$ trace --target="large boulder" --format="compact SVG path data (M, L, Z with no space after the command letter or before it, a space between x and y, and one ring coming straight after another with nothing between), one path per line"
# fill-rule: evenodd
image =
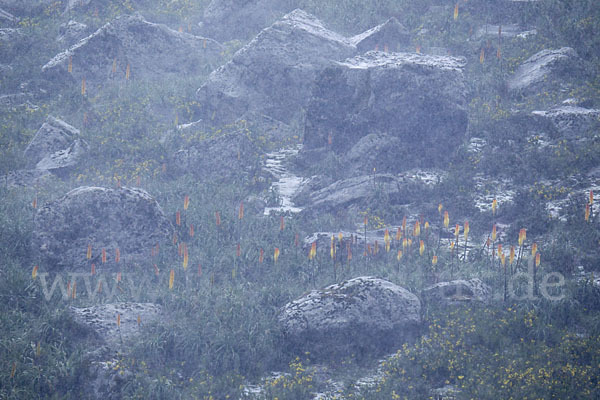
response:
M71 170L72 170L84 160L88 152L89 147L83 140L77 139L66 149L58 151L46 156L36 164L36 169L39 170L48 171L60 176L66 177Z
M469 280L457 280L446 282L440 282L434 285L428 287L423 290L422 295L425 302L430 303L436 303L451 304L463 302L478 301L490 301L492 292L490 287L477 278Z
M520 94L525 95L539 93L541 88L550 83L550 81L568 77L576 71L580 70L578 65L580 61L574 49L569 47L565 47L558 49L551 49L543 50L535 54L522 63L516 70L514 74L508 79L507 84L509 91L514 94Z
M293 10L293 1L289 0L212 0L204 10L203 21L199 24L202 34L216 39L222 42L229 41L233 39L245 39L259 32L270 25L286 13Z
M410 35L408 31L396 18L392 17L387 21L349 39L356 47L359 52L362 53L373 50L380 50L384 51L386 48L390 51L395 51L406 50L406 47L410 45Z
M242 132L238 131L203 140L186 146L175 152L171 159L170 171L177 175L190 174L204 180L216 180L223 179L227 180L237 177L247 178L256 175L260 169L259 159L261 152L255 144Z
M369 134L386 135L400 140L389 140L397 160L392 166L395 171L417 166L436 166L444 164L463 140L467 125L466 90L463 68L466 62L463 58L405 53L386 53L373 51L335 64L324 69L319 75L313 88L312 97L307 107L304 134L304 151L326 148L340 155L352 154L351 150L355 145L372 146L360 141Z
M99 270L106 269L119 272L123 267L146 262L150 249L158 243L168 241L172 235L173 228L156 201L144 190L136 188L109 189L98 187L80 187L71 191L59 199L49 202L39 209L35 217L35 224L32 243L33 249L49 269L66 268L72 271L89 271L89 263L95 263ZM86 260L87 245L92 245L92 260ZM103 248L107 253L107 262L102 265L101 254ZM116 252L119 248L121 260L116 264Z
M140 333L140 326L143 324L149 324L158 320L161 316L161 309L160 305L151 303L140 303L124 302L122 303L111 303L88 307L71 307L69 310L75 322L85 329L89 331L102 343L115 347L120 347L122 344L138 337ZM121 324L117 325L117 315Z
M330 354L345 354L349 351L382 351L409 339L414 336L421 321L421 304L417 297L405 289L382 279L371 277L357 277L341 283L332 285L320 290L315 290L300 298L285 305L278 316L279 324L287 341L297 350L310 350L323 356Z
M46 160L36 169L50 170L57 166L57 163L64 166L65 158L71 154L69 165L80 160L85 153L87 146L81 137L80 131L74 127L63 121L52 116L48 116L24 151L24 156L29 166L35 166L43 160Z
M532 111L533 115L549 120L554 126L562 138L578 138L585 137L587 133L596 132L600 126L600 109L591 109L570 105L558 106L547 111Z
M311 86L319 70L334 60L344 59L354 54L355 48L346 38L325 28L321 22L313 16L301 10L295 10L262 32L233 56L232 60L211 73L207 81L197 92L198 101L201 105L201 118L214 126L220 126L234 122L247 113L262 114L288 124L297 116L301 108L305 106L310 96Z
M56 40L63 45L70 46L80 40L87 36L88 26L85 24L72 20L71 20L60 25L59 30L59 35Z
M204 71L210 63L218 60L223 49L221 45L213 40L173 30L165 25L148 22L141 15L123 15L104 25L94 33L78 42L66 50L60 53L42 67L43 71L61 78L70 77L79 83L85 78L88 91L92 90L109 80L125 81L128 68L130 79L155 79L166 80L170 77L180 77L198 74ZM68 73L70 61L72 66L72 73Z

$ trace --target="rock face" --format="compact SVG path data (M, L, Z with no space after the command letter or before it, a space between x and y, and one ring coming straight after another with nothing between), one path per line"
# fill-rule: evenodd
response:
M202 34L216 39L222 42L229 41L233 39L245 39L270 25L284 14L293 10L293 1L289 0L212 0L208 6L204 9L203 21L199 24Z
M35 166L36 169L56 172L60 172L64 171L80 162L87 152L88 146L86 142L81 138L79 130L61 120L49 115L46 120L27 147L24 152L24 157L27 159L29 166Z
M85 24L70 20L69 22L61 24L59 28L59 36L57 37L57 41L65 45L69 46L82 39L86 35L88 28Z
M359 52L362 53L373 50L380 50L384 51L386 48L390 51L399 51L410 45L410 35L408 31L403 25L398 22L396 18L392 17L384 23L377 26L349 39L356 47Z
M443 163L462 141L467 126L466 89L463 71L465 60L461 58L404 53L369 52L364 55L355 57L326 68L317 78L306 114L304 149L328 148L341 155L348 154L352 157L352 149L354 145L365 146L360 140L369 134L387 135L400 141L390 141L390 145L401 144L394 150L397 161L393 164L398 170L418 166L434 166Z
M567 105L554 108L548 111L535 111L531 114L550 120L558 131L561 137L573 138L582 137L587 133L596 130L600 127L600 110L596 109L589 109L576 106Z
M98 339L109 345L117 346L134 338L139 335L140 327L138 324L138 316L140 320L140 324L147 324L156 321L160 318L162 309L159 305L151 303L113 303L89 307L71 307L70 311L76 323L92 331ZM117 326L117 315L120 315L120 327Z
M312 291L308 294L284 306L278 318L280 326L287 340L300 350L315 350L315 354L341 354L350 350L382 350L392 345L397 344L414 336L421 319L420 315L421 307L419 299L408 291L390 282L375 277L358 277L339 284L335 284L320 290Z
M177 151L171 159L171 171L178 175L189 173L202 179L227 179L237 176L251 177L259 171L260 167L258 163L260 151L248 138L244 133L234 132L229 134L211 138Z
M83 39L55 57L42 67L43 72L58 75L58 79L71 76L77 83L85 78L88 90L93 90L95 86L111 79L124 80L129 66L130 79L167 79L172 76L194 75L206 68L208 60L218 60L223 47L213 40L175 31L164 25L149 22L139 15L123 15L108 23L89 36ZM72 66L72 74L67 73L70 59Z
M169 240L172 233L172 227L157 202L145 190L134 188L109 189L97 187L78 187L64 196L41 207L35 217L35 226L32 243L33 249L50 268L65 268L71 271L81 270L88 272L90 263L95 263L99 270L105 269L117 272L126 266L146 260L149 249L158 243ZM92 245L92 260L86 260L87 245ZM107 263L101 264L101 249L105 249L107 254ZM115 261L117 248L120 252L120 261L117 265Z
M268 28L263 30L259 35L234 55L232 60L211 73L206 83L198 90L197 95L201 108L202 119L214 126L220 126L234 122L248 112L262 114L287 124L294 118L310 97L310 88L318 71L333 60L345 59L355 52L355 48L346 38L326 29L320 21L313 16L301 10L295 10Z
M425 288L422 293L424 301L428 303L443 303L447 304L459 302L472 301L488 301L491 297L491 288L479 279L475 278L467 281L463 280L457 280L446 282L441 282L429 287Z
M511 92L525 94L536 93L543 86L544 82L553 79L558 79L562 77L566 77L573 73L577 63L578 57L574 49L567 47L557 49L543 50L532 56L519 66L512 77L507 82L508 88Z

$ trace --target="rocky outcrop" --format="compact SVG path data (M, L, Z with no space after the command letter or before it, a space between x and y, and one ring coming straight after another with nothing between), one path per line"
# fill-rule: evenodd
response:
M32 243L34 253L39 256L48 269L65 268L71 271L89 271L89 264L94 262L99 270L120 271L123 265L142 264L147 261L149 249L160 242L168 241L172 234L172 227L157 202L145 190L134 188L109 189L98 187L80 187L40 208L36 215ZM92 245L92 260L86 260L87 245ZM106 263L102 263L102 249L106 250L107 258ZM116 263L116 252L118 248L120 253L120 262Z
M71 20L67 22L60 25L59 30L59 36L57 37L57 41L64 45L69 46L80 40L86 36L88 28L86 24L80 23L76 21Z
M93 333L93 335L103 343L113 346L117 346L136 338L140 333L141 324L148 324L158 320L161 316L161 309L160 305L151 303L112 303L95 306L87 307L71 307L69 310L75 322ZM118 315L120 324L117 326L117 317Z
M88 145L81 137L79 130L61 120L49 115L25 150L24 155L30 167L35 166L35 169L49 171L59 175L63 175L81 162L84 158L88 151Z
M235 39L245 39L259 32L270 25L286 13L293 10L293 1L287 0L212 0L204 10L203 21L199 24L202 34L223 42Z
M287 124L292 121L306 104L310 96L311 86L319 70L334 60L343 60L355 52L355 47L344 37L325 28L321 22L313 16L301 10L295 10L264 30L254 39L236 53L231 61L211 73L207 81L197 92L197 97L201 107L202 120L215 126L220 126L234 122L249 112L264 115Z
M356 46L357 50L361 53L373 50L390 51L397 51L406 50L406 47L410 45L410 35L408 30L393 17L385 22L360 34L350 38L350 42Z
M181 149L172 156L169 170L177 175L182 175L188 173L197 177L208 180L228 179L236 177L252 177L260 171L259 157L261 152L253 142L242 132L235 132L204 140Z
M463 68L466 62L463 58L425 55L413 53L395 53L369 52L364 55L351 58L324 69L319 75L313 88L312 97L307 108L304 132L304 150L309 151L318 148L327 148L338 154L354 157L351 150L357 144L362 147L371 145L360 141L369 134L385 135L399 139L389 141L397 158L393 166L398 171L412 167L442 165L463 140L467 125L466 90Z
M561 137L572 138L576 138L585 137L587 133L595 132L600 126L600 110L596 109L591 109L569 105L565 105L546 111L534 111L532 114L549 120L555 127Z
M13 23L15 23L19 21L19 19L10 13L2 9L0 9L0 20L4 20Z
M212 59L217 62L223 49L221 45L213 40L173 30L164 25L149 22L139 15L123 15L106 24L95 32L54 57L41 69L48 74L55 74L58 80L69 77L77 82L86 81L88 91L93 91L95 86L110 80L124 81L129 70L129 79L155 79L166 80L173 76L179 77L197 74L204 70ZM72 72L68 74L69 64L71 64Z
M0 183L8 186L17 187L31 187L48 186L56 181L56 177L46 170L28 169L30 170L19 170L11 171L0 179Z
M549 81L567 77L580 69L578 67L578 56L574 49L568 47L564 47L559 49L553 49L543 50L530 57L518 67L512 77L508 79L507 84L509 91L515 94L529 94L538 93L543 86Z
M422 293L423 298L426 303L436 303L451 304L460 302L477 301L485 302L491 299L491 288L477 278L469 280L457 280L446 282L440 282L424 289Z
M392 346L414 337L421 320L421 305L419 299L412 293L390 282L375 277L358 277L347 281L329 286L321 290L316 290L284 306L278 317L279 324L288 343L298 350L308 350L320 355L339 354L352 350L370 350L375 352L384 350Z

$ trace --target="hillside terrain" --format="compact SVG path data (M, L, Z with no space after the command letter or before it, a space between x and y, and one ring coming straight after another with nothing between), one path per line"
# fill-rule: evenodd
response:
M28 0L0 0L0 399L600 399L600 50L600 8L591 0L416 0Z

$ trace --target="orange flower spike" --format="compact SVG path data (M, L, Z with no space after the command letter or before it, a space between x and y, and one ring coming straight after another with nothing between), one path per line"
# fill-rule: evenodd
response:
M537 253L538 249L537 243L533 243L532 246L531 250L533 258L534 257L535 257Z
M492 230L492 241L495 242L497 238L497 229L496 224L494 224Z
M96 273L96 268L94 263L92 263L91 266L91 275L95 275Z
M402 242L402 246L405 251L408 246L408 238L404 237Z
M499 253L500 258L501 262L501 263L504 267L505 264L505 260L506 261L504 253Z
M280 231L283 231L285 228L285 219L282 215L280 218Z
M120 328L121 320L121 315L119 314L117 314L117 324L118 328Z
M497 247L498 254L499 254L503 253L503 249L502 244L499 243Z
M10 375L10 379L13 379L15 377L17 364L16 362L13 362L11 371Z
M538 252L535 257L535 266L538 267L539 267L539 266L541 262L541 253Z
M347 260L350 261L352 260L352 251L349 243L347 243Z
M420 236L421 231L420 226L420 222L416 220L413 231L413 236L416 237Z
M259 254L259 257L258 262L262 264L264 260L264 251L261 247Z
M184 209L186 212L189 206L189 202L190 200L189 195L185 195L184 200Z
M102 254L101 256L101 260L103 264L106 263L107 259L106 251L103 247L101 254Z
M36 195L33 200L32 203L32 205L33 209L37 209L37 195Z
M238 212L238 219L241 220L244 218L244 205L243 200L240 204Z
M593 206L594 198L593 190L590 190L589 195L589 204Z
M332 259L335 259L335 244L334 240L335 240L334 236L332 234L331 240L330 251L330 255Z
M159 269L157 265L158 264L154 264L154 269L156 277L157 276L159 275Z
M137 317L137 322L138 328L141 324L141 317L139 314Z
M586 204L584 218L586 222L589 222L590 214L590 209L591 211L590 204Z
M403 256L403 252L402 250L398 250L397 255L397 260L399 261L401 260Z
M215 214L216 221L216 225L219 226L221 225L221 219L219 211L216 211Z
M238 259L241 255L241 246L238 242L236 249L236 257L238 257Z
M402 232L400 227L399 226L396 232L396 241L400 241L402 237Z
M436 255L434 255L432 259L432 265L435 266L438 262L438 256Z
M183 262L183 267L184 271L186 271L188 266L189 258L188 250L187 245L184 245Z
M38 271L38 267L37 265L35 266L34 267L32 271L32 279L35 280L37 276Z
M172 269L170 270L169 283L169 290L171 290L173 289L174 281L174 270Z
M496 214L497 204L497 200L495 199L493 199L492 204L492 214L494 215Z
M429 231L430 227L430 225L428 221L426 221L424 226L426 234Z
M423 255L425 249L425 245L423 240L420 240L419 250L419 254L422 255Z
M459 6L457 2L455 5L453 16L453 19L456 20L458 19L458 16Z
M369 216L365 215L363 224L366 226L368 223L368 217Z
M296 233L294 239L294 243L295 247L298 247L299 245L299 234Z
M409 238L408 241L408 247L410 248L412 245L412 239Z
M455 242L453 241L451 241L450 245L450 249L452 252L455 246Z
M512 265L514 261L515 255L515 247L513 246L511 246L509 256L509 263Z
M339 234L338 232L338 239L340 243L341 243L343 239L343 235L341 231Z
M274 253L274 263L277 263L278 259L280 255L280 251L279 248L275 248Z
M85 78L82 78L81 90L81 94L84 95L86 94L86 82Z
M526 230L527 229L523 228L521 230L520 228L518 240L519 247L523 246L524 242L526 239Z
M175 232L174 231L172 241L173 245L177 244L178 240L177 233Z
M464 226L464 236L466 241L468 239L468 235L470 230L469 223L468 221L465 221Z
M122 273L120 272L118 272L116 276L116 281L117 283L121 282L122 278Z
M195 232L194 229L194 225L192 224L190 224L189 231L189 235L190 237L194 237Z
M480 57L479 59L481 64L483 64L485 60L485 50L482 46L482 48L480 52Z
M384 242L386 243L390 241L390 236L388 228L385 229L384 238Z
M443 206L440 202L438 205L438 212L441 216L442 214Z
M456 239L458 242L458 238L460 233L460 226L461 225L457 224L455 226L455 233L454 231Z
M179 226L181 225L181 214L179 210L176 213L176 225Z
M444 215L443 224L445 228L448 228L449 226L449 216L448 211L444 211Z
M92 258L92 248L91 244L88 244L86 255L86 259L88 259L88 260Z
M117 66L117 62L115 57L113 60L112 69L112 73L115 74L116 72Z
M115 253L115 263L118 263L120 260L120 252L119 248L116 248Z
M72 56L69 56L68 65L68 73L72 73L72 66L73 68L72 60Z
M130 65L128 62L126 69L126 80L129 80L130 78L130 74L131 70Z

